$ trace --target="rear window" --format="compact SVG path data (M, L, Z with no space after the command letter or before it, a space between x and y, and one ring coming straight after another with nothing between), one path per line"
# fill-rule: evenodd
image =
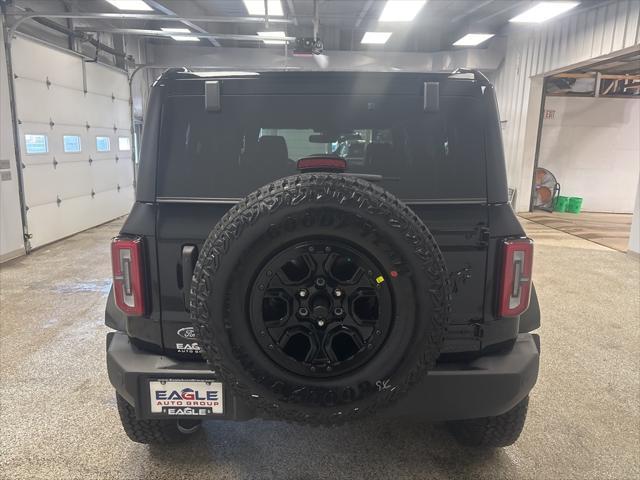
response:
M203 96L173 96L166 99L162 117L157 193L161 197L195 197L236 199L271 181L296 172L296 160L318 153L339 155L347 161L349 173L380 174L382 186L405 200L481 200L486 198L485 162L483 150L483 129L479 101L472 97L442 97L439 113L424 113L422 96L404 95L227 95L222 97L221 112L206 112Z

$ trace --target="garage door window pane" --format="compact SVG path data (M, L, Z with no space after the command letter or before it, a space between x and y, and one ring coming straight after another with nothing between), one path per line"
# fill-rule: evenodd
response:
M26 150L27 154L41 154L48 153L48 139L46 135L34 134L26 134L25 137Z
M110 138L108 137L107 137L100 136L96 137L96 150L99 152L109 152L110 150Z
M63 135L63 147L65 153L77 153L81 152L81 140L80 136L72 135Z
M130 141L129 137L119 137L118 140L118 146L119 150L124 151L129 151L130 149Z

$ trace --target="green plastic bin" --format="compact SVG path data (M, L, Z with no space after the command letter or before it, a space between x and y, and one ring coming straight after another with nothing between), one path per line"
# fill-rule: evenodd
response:
M565 212L567 209L568 204L569 200L569 197L563 196L559 196L555 198L554 207L554 211L559 212Z
M574 213L575 214L580 213L583 200L583 198L579 197L570 197L567 204L566 211L570 213Z

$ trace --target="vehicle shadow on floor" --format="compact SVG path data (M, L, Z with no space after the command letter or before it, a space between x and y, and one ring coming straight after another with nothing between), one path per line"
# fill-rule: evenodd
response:
M204 473L209 478L303 479L336 478L360 479L417 478L515 478L516 466L503 449L472 449L459 446L449 434L444 425L412 422L406 419L370 419L341 427L323 428L289 425L284 423L256 420L245 422L208 422L192 440L177 447L149 447L152 463L162 470L164 466L179 470L181 463L190 474Z

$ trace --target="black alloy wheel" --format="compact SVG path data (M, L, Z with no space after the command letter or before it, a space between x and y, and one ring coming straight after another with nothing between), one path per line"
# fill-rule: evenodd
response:
M342 374L361 366L374 356L383 344L392 326L393 312L393 293L391 285L382 273L382 268L365 252L342 241L314 239L289 246L276 253L260 270L250 291L250 321L255 336L264 351L274 362L294 373L314 377L328 377Z

